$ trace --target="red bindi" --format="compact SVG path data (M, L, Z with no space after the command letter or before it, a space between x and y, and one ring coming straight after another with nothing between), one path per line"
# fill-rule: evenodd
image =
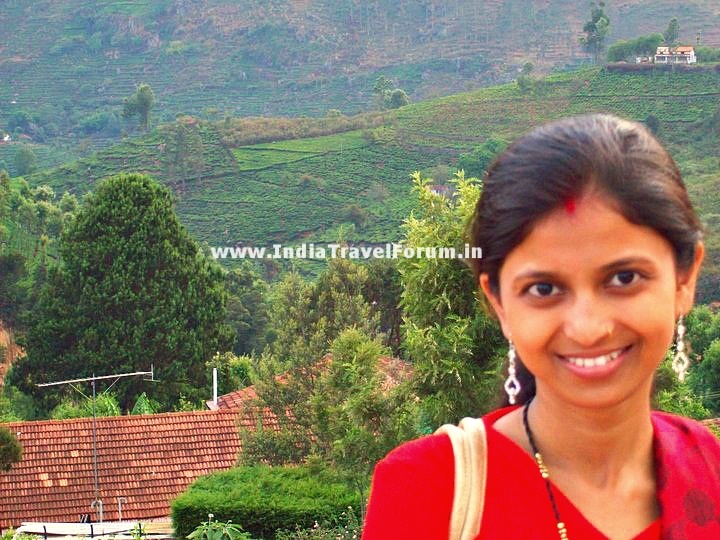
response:
M574 197L567 197L564 202L567 213L571 215L574 214L576 206L576 201Z

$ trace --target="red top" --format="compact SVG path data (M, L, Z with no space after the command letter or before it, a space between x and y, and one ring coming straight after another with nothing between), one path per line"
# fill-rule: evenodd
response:
M452 506L454 482L454 464L452 447L448 435L432 435L403 444L394 450L376 466L362 540L447 539ZM695 422L671 415L653 412L654 446L658 475L658 498L663 516L634 538L638 540L720 538L720 442ZM479 540L494 539L559 539L553 510L542 478L532 457L514 442L492 427L495 421L516 407L509 407L492 412L483 418L487 429L488 467L485 504ZM571 539L592 540L607 540L554 485L553 490L560 515ZM696 449L697 455L688 456L688 449ZM678 465L683 473L674 474ZM699 474L705 480L697 481Z

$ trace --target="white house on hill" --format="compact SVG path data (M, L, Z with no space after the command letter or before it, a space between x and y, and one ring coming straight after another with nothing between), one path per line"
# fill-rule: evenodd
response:
M694 47L690 46L680 46L672 48L665 46L657 47L654 59L654 63L675 64L693 64L697 62Z

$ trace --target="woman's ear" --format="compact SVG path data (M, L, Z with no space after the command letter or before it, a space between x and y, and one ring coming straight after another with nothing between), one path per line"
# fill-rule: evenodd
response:
M686 314L693 308L697 280L702 262L705 254L704 245L702 242L698 242L695 249L695 257L691 266L687 270L679 271L677 277L676 300L676 308L678 311L676 314L676 319L682 314Z
M499 292L497 296L493 293L490 283L489 275L486 272L479 275L479 285L489 303L496 315L501 325L503 332L507 339L510 339L511 335L507 322L505 312L500 300Z

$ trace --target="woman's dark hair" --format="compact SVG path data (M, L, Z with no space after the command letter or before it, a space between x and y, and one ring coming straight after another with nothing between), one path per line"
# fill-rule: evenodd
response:
M653 228L671 244L678 270L688 270L694 261L696 245L702 236L702 226L693 208L675 162L649 130L641 124L605 114L592 114L565 119L541 126L512 143L490 166L483 182L482 193L470 224L469 243L482 248L482 258L471 259L476 284L482 272L488 275L491 291L499 298L499 272L508 254L526 238L535 223L556 209L592 190L614 202L619 212L632 223ZM535 394L535 379L520 362L518 366L518 377L523 388L517 400L522 404Z

